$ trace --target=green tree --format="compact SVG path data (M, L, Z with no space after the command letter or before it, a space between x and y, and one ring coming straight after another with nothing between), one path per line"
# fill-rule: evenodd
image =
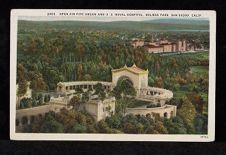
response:
M188 131L188 133L192 133L194 132L194 128L193 123L196 113L196 111L194 105L189 101L187 97L184 97L182 100L182 105L180 109L178 110L178 114L183 120Z
M103 85L101 83L97 83L94 87L95 92L94 93L96 96L97 94L99 98L103 101L105 99L106 95Z
M145 131L146 134L159 134L158 131L157 132L154 128L154 126L150 125L150 127L149 125Z
M84 113L78 112L75 114L75 119L78 123L82 125L86 125L86 121L87 123L86 119L86 115L82 114Z
M49 101L48 99L48 95L46 95L48 94L44 95L44 101L45 103Z
M55 115L55 119L63 125L64 127L65 132L69 132L67 131L69 130L75 125L76 121L75 115L74 111L70 111L65 108L61 109L60 113L56 113Z
M207 134L208 122L208 116L206 115L197 114L194 120L195 133L196 132L198 134Z
M154 130L156 131L160 134L167 134L168 132L166 128L164 127L163 122L159 121L157 121L153 124L154 126Z
M90 74L85 74L84 76L84 80L87 81L93 80L92 79L92 78Z
M133 99L128 97L123 97L123 98L116 100L116 107L115 107L116 109L116 113L120 114L125 115L126 111L126 109L128 106L129 105L133 102Z
M108 133L106 132L110 129L109 128L106 122L102 120L98 122L97 125L98 132L103 133Z
M81 102L84 104L89 101L90 96L90 92L89 91L85 91L87 92L82 93L81 98Z
M114 128L118 129L121 128L121 119L123 118L118 115L113 115L111 116L106 118L105 121L108 125L110 128Z
M19 98L26 94L28 85L26 80L23 80L19 82L18 85L18 89L17 94Z
M95 125L91 124L93 125L87 125L87 133L96 133L97 131Z
M41 73L37 70L33 71L30 71L28 74L29 79L31 82L31 89L33 89L35 91L40 91L47 90L48 87L47 86L45 82Z
M32 126L27 124L25 126L24 124L22 131L23 129L23 133L32 133Z
M17 66L17 83L18 83L25 80L25 68L24 67L20 62Z
M25 78L25 69L23 65L22 64L18 64L17 69L17 78L18 88L17 93L19 105L20 105L20 98L26 94L28 86L28 83Z
M163 88L164 86L164 82L161 76L160 77L156 77L155 80L154 86L157 87Z
M41 132L44 133L63 133L64 131L63 125L58 122L54 120L48 120L50 121L45 121L41 128Z
M197 92L193 91L193 92L187 95L188 99L192 102L195 107L197 112L202 113L203 111L204 102L202 97Z
M53 118L51 115L47 115L41 127L40 132L45 133L63 133L64 131L64 126Z
M87 131L87 127L83 125L79 124L75 124L71 130L70 129L70 134L71 132L74 133L86 133Z
M38 100L38 104L41 105L43 104L43 96L41 92L39 95L38 93L38 99L37 97Z
M80 106L80 98L77 96L73 96L70 101L69 103L70 107L71 105L75 111L78 111Z
M140 123L138 123L134 126L136 126L136 131L139 135L140 134L144 132L144 125L143 124L139 122Z
M136 126L131 123L126 123L124 126L123 131L126 133L134 134L137 133L136 128Z
M40 133L41 131L41 129L44 119L40 117L34 117L34 119L32 123L31 124L32 128L32 132L35 133Z
M120 99L121 97L125 96L132 96L132 97L136 95L136 91L134 87L133 86L132 82L130 80L126 79L122 79L118 81L117 85L114 89L113 92L117 98L118 95Z
M186 134L187 132L186 127L184 125L183 120L179 117L178 116L170 119L164 119L164 125L166 128L169 134Z

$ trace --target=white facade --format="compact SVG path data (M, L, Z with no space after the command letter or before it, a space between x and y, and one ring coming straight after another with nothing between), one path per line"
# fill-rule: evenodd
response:
M111 115L111 113L114 114L115 112L115 99L114 97L110 97L110 98L105 99L102 101L98 99L89 100L85 105L85 108L88 113L93 116L93 118L97 121L99 121L106 118L106 117Z
M139 68L134 65L131 67L124 66L123 68L117 69L112 70L112 82L113 86L116 86L118 82L121 78L127 78L132 82L135 89L141 89L143 87L147 87L148 85L148 70L146 70L146 71Z
M94 89L94 86L99 83L101 83L104 87L105 89L110 90L112 89L112 84L111 82L97 81L71 81L69 82L59 82L57 85L57 92L62 93L73 92L71 93L76 92L74 91L78 88L84 89L82 90L86 91L90 89Z
M159 114L161 118L166 115L167 118L171 117L176 116L176 107L164 104L173 97L172 91L161 88L152 87L148 86L148 77L149 71L141 69L134 64L133 66L129 67L125 66L121 68L117 69L112 69L112 82L96 81L83 81L61 82L57 83L57 92L74 94L72 92L76 92L76 88L80 88L86 91L89 89L93 89L97 83L101 83L106 90L111 90L117 85L118 81L122 80L127 79L132 82L133 86L137 92L136 99L151 102L155 104L160 103L161 107L151 108L128 108L128 113L138 114L155 113ZM106 107L110 107L111 111L114 115L115 109L115 98L108 98L103 101L92 99L87 102L84 106L88 113L89 113L94 117L96 121L104 119L111 114L109 112Z
M164 106L153 108L127 108L127 112L125 113L129 114L140 115L144 115L144 116L148 114L152 116L154 119L154 114L158 114L161 117L168 118L175 117L176 115L176 113L177 107L173 105L164 105Z

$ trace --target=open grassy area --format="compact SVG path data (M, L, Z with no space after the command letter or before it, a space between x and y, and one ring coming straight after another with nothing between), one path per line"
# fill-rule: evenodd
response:
M203 76L207 75L208 75L208 66L193 66L191 67L192 73L192 74L197 75L202 75L200 76L205 75Z
M150 103L150 102L138 100L134 100L130 103L132 104L129 104L128 108L132 108L139 107L146 105L149 105Z
M207 60L209 59L209 52L197 52L193 53L173 53L166 55L164 55L164 57L179 58L185 59L183 58L194 60L196 61Z

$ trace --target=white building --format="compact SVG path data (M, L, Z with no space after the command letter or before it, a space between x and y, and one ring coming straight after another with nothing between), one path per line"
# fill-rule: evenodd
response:
M148 76L149 72L148 70L144 70L138 67L134 64L133 66L129 67L125 66L121 68L117 69L112 69L112 82L96 81L83 81L61 82L57 83L57 91L61 93L68 94L73 94L77 88L83 89L83 91L92 90L97 83L101 83L104 87L106 91L112 90L117 84L121 80L129 80L137 92L136 99L151 102L155 104L160 104L160 107L150 108L142 107L131 108L127 108L127 114L131 113L137 115L137 114L144 115L148 114L152 115L157 113L160 117L164 117L168 118L176 116L176 106L164 104L173 97L172 91L161 88L152 87L148 86ZM88 101L85 105L86 110L98 121L107 117L110 113L108 108L110 108L110 112L114 114L115 110L115 98L107 98L103 101L96 99L92 99Z
M116 86L118 81L123 79L127 79L131 81L135 89L138 90L140 89L148 86L148 75L149 71L147 70L145 70L138 68L135 64L131 67L127 67L126 64L123 68L117 69L113 69L112 72L112 82L113 86Z
M110 115L115 113L115 97L110 97L103 100L103 101L99 99L98 98L89 100L89 101L84 105L87 112L97 121L99 121L106 118L107 116L111 116Z

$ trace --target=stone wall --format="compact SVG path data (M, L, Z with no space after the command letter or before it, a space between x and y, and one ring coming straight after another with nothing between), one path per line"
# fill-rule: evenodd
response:
M31 123L32 119L34 119L34 117L38 117L36 116L42 117L47 113L50 111L59 112L60 110L61 109L66 107L65 105L55 104L49 104L45 105L29 108L16 110L16 120L18 124L18 125L15 126L21 126L22 124L23 119L26 119L26 123L29 124Z
M154 113L156 113L160 115L160 117L171 118L171 117L175 117L176 115L176 106L172 105L165 105L161 107L151 108L127 108L126 114L142 115L146 116L148 114L150 114L152 117Z
M66 92L70 92L72 90L76 90L74 89L80 88L84 90L93 89L96 84L101 83L106 89L111 90L112 90L112 84L111 82L97 81L72 81L70 82L59 82L57 85L57 92L64 93Z
M105 99L102 101L98 99L94 100L94 99L89 101L85 104L85 108L88 113L93 116L93 118L97 121L99 121L106 118L108 116L110 116L110 113L114 114L115 112L115 97L111 97L106 99ZM107 108L111 107L110 108L110 109Z

